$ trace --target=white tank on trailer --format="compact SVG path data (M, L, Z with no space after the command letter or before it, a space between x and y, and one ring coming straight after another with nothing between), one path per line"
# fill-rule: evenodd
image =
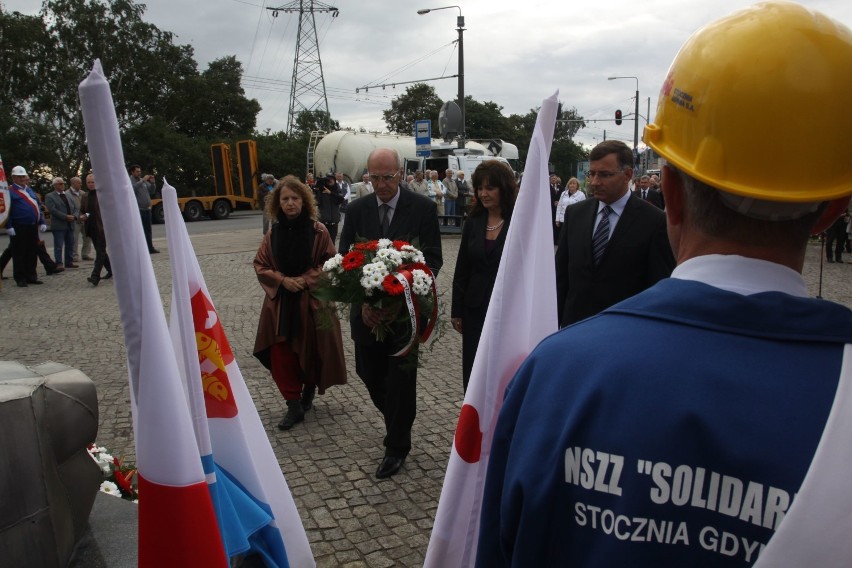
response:
M398 151L403 160L421 160L416 154L415 137L389 134L367 133L345 130L330 132L318 142L314 150L313 160L316 177L320 177L330 172L340 172L352 182L358 182L366 171L368 155L376 148L391 148ZM446 144L442 140L432 139L432 154L451 154L456 149L455 144ZM469 153L479 155L488 155L487 149L481 144L469 140L466 149Z

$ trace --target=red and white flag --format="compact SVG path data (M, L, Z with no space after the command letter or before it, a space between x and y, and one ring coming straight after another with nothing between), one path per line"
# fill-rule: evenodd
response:
M524 359L541 340L558 329L550 195L548 188L548 164L558 104L558 92L543 101L531 141L521 186L512 217L464 402L456 429L453 445L424 566L428 568L448 568L472 566L476 559L481 503L493 432L506 386Z
M210 484L221 532L229 556L254 553L262 556L267 566L315 567L309 542L293 499L240 370L207 287L180 211L175 188L164 182L162 193L169 253L172 270L172 295L170 325L175 351L184 376L201 459Z
M170 566L227 568L228 564L202 466L178 367L148 251L134 194L127 174L111 92L98 59L89 75L78 85L82 111L104 228L109 250L127 352L139 485L139 519L138 564L141 568Z

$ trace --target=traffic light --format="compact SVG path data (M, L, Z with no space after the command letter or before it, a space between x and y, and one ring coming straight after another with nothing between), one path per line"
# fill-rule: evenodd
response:
M622 123L622 111L620 110L616 110L615 113L615 124L617 125L621 125Z

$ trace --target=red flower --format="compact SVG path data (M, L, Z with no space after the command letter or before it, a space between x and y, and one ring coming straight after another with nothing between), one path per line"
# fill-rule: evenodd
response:
M374 240L372 241L357 243L352 248L356 251L373 251L377 250L378 246L378 242Z
M135 473L135 470L132 470L126 473L119 471L115 472L115 476L114 477L117 484L120 488L126 492L131 494L133 493L133 489L131 481L132 478Z
M343 257L342 262L342 266L345 271L351 271L359 268L363 266L364 260L364 254L357 250L353 250L348 253Z
M422 263L412 263L401 266L400 268L405 269L409 271L417 270L418 269L422 270L428 274L433 275L431 269L426 265Z
M393 242L393 246L397 251L401 251L404 246L406 246L410 245L410 243L406 241L400 240L394 240Z
M403 286L392 274L388 274L384 279L382 284L385 291L391 296L395 296L403 294L404 290Z

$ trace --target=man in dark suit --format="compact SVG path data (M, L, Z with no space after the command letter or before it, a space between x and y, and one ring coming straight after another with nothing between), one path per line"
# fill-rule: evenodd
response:
M390 356L406 344L411 332L407 324L396 324L397 313L365 305L352 305L350 320L352 337L355 344L356 371L368 390L375 406L384 416L386 431L384 441L385 455L376 473L377 478L384 479L398 472L411 448L411 430L416 412L416 364L406 358ZM354 201L350 204L340 240L340 251L345 254L358 239L374 240L381 238L410 241L424 253L426 263L436 278L443 261L436 204L428 198L411 191L400 191L401 161L397 152L387 148L373 150L368 159L369 178L375 193ZM392 330L383 341L377 341L370 330L383 322L390 323Z
M634 191L634 195L639 198L652 204L660 209L664 209L662 192L656 187L651 187L650 177L647 175L643 175L639 181L639 186Z
M627 191L633 172L633 157L631 149L622 142L611 140L597 145L590 153L590 168L587 175L591 197L567 208L556 254L557 298L561 312L560 323L565 326L589 317L647 288L670 274L676 264L667 238L665 213Z

